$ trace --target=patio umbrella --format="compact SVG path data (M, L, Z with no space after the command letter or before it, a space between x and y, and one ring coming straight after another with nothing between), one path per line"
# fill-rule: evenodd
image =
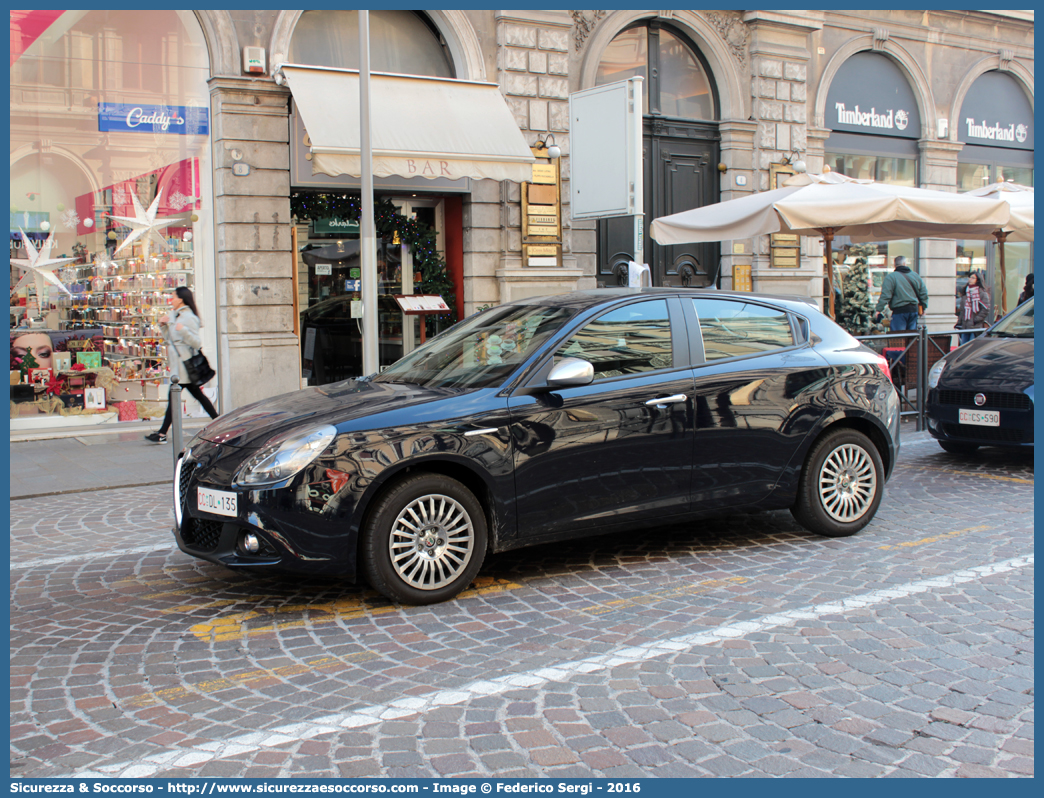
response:
M1010 213L1006 203L996 199L888 184L829 173L824 175L800 174L789 178L782 187L653 220L651 237L663 245L739 239L773 233L822 237L826 244L825 260L829 284L833 285L832 241L835 235L846 235L868 241L894 240L920 236L967 237L971 234L988 235L1008 221ZM833 291L829 291L829 315L834 316Z
M1034 238L1034 188L1010 182L1000 182L967 192L968 195L1004 200L1009 204L1011 213L1007 224L992 231L984 238L995 240L998 246L1001 281L1001 304L1002 312L1007 312L1005 268L1005 242L1009 240L1019 242L1032 242ZM970 238L983 238L983 236L966 236Z

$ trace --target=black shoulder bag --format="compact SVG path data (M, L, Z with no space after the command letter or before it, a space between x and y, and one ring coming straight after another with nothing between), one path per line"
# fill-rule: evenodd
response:
M188 376L189 382L198 385L203 385L215 376L216 372L211 367L205 355L200 350L192 354L189 358L182 361ZM180 350L176 343L174 346L180 357Z
M205 355L200 350L187 359L183 361L190 382L197 385L203 385L215 376L215 372L210 365Z

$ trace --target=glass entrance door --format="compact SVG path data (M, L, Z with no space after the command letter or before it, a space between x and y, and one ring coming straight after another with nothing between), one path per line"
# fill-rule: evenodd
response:
M362 376L362 281L358 227L336 220L302 220L298 228L298 268L302 375L309 385L321 385ZM396 295L412 294L418 280L409 246L394 231L376 240L378 337L378 361L381 371L412 350L418 338L418 317L404 315L395 299ZM439 199L411 200L394 200L398 214L408 218L418 218L437 231Z

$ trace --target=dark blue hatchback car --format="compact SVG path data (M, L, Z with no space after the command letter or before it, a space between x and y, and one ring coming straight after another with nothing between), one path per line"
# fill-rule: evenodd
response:
M1034 443L1034 300L1030 299L1008 314L982 335L957 349L936 363L929 372L927 404L928 429L945 451L967 455L981 446L1032 447Z
M378 375L303 390L246 406L215 420L192 440L178 463L175 484L176 539L183 552L232 568L290 570L364 578L389 598L422 605L451 598L470 584L488 552L741 509L790 508L800 524L829 537L855 534L875 516L899 450L899 404L883 357L866 348L803 299L684 289L605 289L509 303L478 313L434 338Z

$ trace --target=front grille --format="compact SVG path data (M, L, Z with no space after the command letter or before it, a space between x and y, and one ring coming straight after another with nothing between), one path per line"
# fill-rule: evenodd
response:
M189 485L195 465L192 461L187 460L183 460L180 473L179 486L179 501L182 508L185 507Z
M972 425L943 424L942 429L946 436L959 439L968 439L1007 443L1021 443L1026 442L1026 433L1024 429L1010 428L988 427Z
M1032 403L1029 397L1020 393L991 393L983 392L986 398L986 402L982 407L989 409L1004 409L1027 410L1032 409ZM979 392L956 390L938 390L938 403L942 405L955 405L970 408L975 407L974 396Z
M201 551L211 551L217 548L224 522L188 517L185 521L182 528L182 538L185 544Z

